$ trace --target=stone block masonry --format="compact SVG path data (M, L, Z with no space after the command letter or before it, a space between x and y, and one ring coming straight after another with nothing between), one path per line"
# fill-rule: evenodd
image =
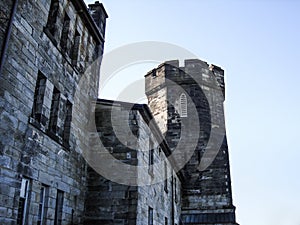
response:
M184 141L185 136L194 135L189 139L196 143L193 153L188 161L181 171L183 175L181 217L183 224L236 224L235 219L235 208L232 202L231 184L228 151L225 130L222 134L215 131L219 127L225 127L223 103L225 98L224 72L221 68L207 63L197 59L190 59L184 61L184 67L179 67L179 60L165 62L145 75L146 84L146 93L149 105L156 121L160 128L165 134L166 139L169 146L173 151L178 148L180 142ZM217 137L222 137L221 143L217 150L217 154L209 167L201 171L198 167L205 152L209 149L208 142L211 138ZM185 154L187 148L192 142L183 144L184 149L180 149L177 158L188 158ZM199 121L199 128L194 125L195 121ZM188 132L183 134L183 127Z
M129 225L177 225L184 224L197 225L201 224L236 225L235 210L232 199L229 161L226 135L216 132L218 127L225 127L223 103L225 98L224 72L221 68L199 60L185 60L184 67L179 67L178 61L167 61L148 73L145 77L146 89L149 105L134 104L97 99L100 65L100 57L103 53L107 13L102 4L97 1L87 7L83 0L9 0L0 2L0 43L1 47L0 106L0 224L21 225L29 224L66 225L112 224ZM215 135L223 137L218 153L209 167L199 171L198 166L205 153L210 137ZM112 169L114 164L104 164L113 177L106 177L97 170L108 155L117 161L135 168L121 178L131 182L127 183L118 182L111 178L120 177L120 173L126 171ZM97 152L97 141L102 143L107 151L107 155ZM190 158L185 152L190 146L195 147ZM187 159L187 164L179 165L178 159ZM200 129L193 127L195 121L200 121ZM91 131L91 121L95 121L96 129ZM175 151L180 142L184 142L179 151ZM183 136L187 130L190 142ZM89 161L88 154L96 157ZM118 110L112 114L112 107ZM96 106L94 111L92 103Z
M126 185L113 182L97 173L93 168L88 167L88 189L86 203L86 219L85 224L105 224L109 225L118 224L153 224L165 225L167 220L172 224L179 224L181 205L181 180L174 170L174 166L166 158L167 152L170 151L167 146L159 142L161 133L158 134L149 127L149 123L153 118L147 106L122 102L117 102L106 100L98 100L95 113L98 136L104 146L117 160L130 165L140 167L132 177L140 182L138 186L134 185ZM127 123L137 139L135 140L129 137L131 132L125 128ZM151 183L156 177L160 182ZM161 168L159 162L164 162L164 166ZM149 208L152 212L152 218L149 214ZM112 177L115 171L111 171ZM112 110L117 111L112 114Z
M77 143L85 139L77 137L74 131L81 128L84 134L84 126L78 127L79 122L88 120L87 114L88 106L84 103L97 98L99 73L90 74L91 82L81 85L82 90L78 90L79 81L87 67L103 53L105 26L107 15L101 3L97 3L90 5L90 10L94 10L96 22L92 17L83 1L51 0L36 1L32 0L19 0L13 20L10 38L8 42L6 55L0 80L0 172L0 224L82 224L85 210L84 203L86 188L86 163L80 153L85 143ZM0 44L2 45L9 24L6 22L10 19L13 1L0 1L1 14ZM83 103L80 107L76 106L77 98L81 99ZM96 24L102 24L101 33ZM75 91L80 93L75 97Z

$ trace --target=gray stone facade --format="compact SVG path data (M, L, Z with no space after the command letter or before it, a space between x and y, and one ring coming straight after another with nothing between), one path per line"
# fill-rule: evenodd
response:
M215 89L213 83L215 78L224 95L224 71L220 68L198 60L185 60L185 67L180 68L177 61L166 62L146 75L146 92L150 105L136 104L97 99L100 65L100 57L103 53L107 13L101 3L96 2L87 8L83 0L11 0L0 2L0 43L1 47L0 96L0 224L22 225L29 224L65 225L78 224L163 225L198 224L235 225L235 208L232 202L228 150L225 136L215 159L209 167L201 171L198 167L201 158L205 158L205 150L208 146L209 137L213 134L214 128L224 124L223 97ZM122 171L114 169L117 162L135 169L125 178L127 182L116 179ZM199 131L191 124L190 119L200 121L200 136L194 136ZM190 158L186 154L186 149L193 142L197 142ZM113 179L100 171L102 164L113 175ZM182 167L176 159L187 158L188 163ZM116 160L110 164L104 161L110 157ZM184 130L188 130L189 138L184 140ZM209 108L208 99L215 105L214 109ZM179 145L182 141L180 151L174 151ZM193 80L189 74L196 75L197 79ZM98 151L104 147L105 152Z
M224 100L224 71L220 68L213 65L209 66L207 63L200 60L185 60L184 67L179 67L179 61L170 61L162 64L157 68L150 72L145 76L146 82L146 94L148 98L149 106L157 122L164 134L168 144L172 151L179 148L179 153L174 153L175 160L185 157L186 147L192 142L196 143L192 154L188 161L181 171L183 175L181 217L183 224L236 224L235 219L235 208L232 202L231 184L228 151L225 129L223 104ZM211 148L217 148L216 155L208 168L202 170L198 167L203 157L206 150ZM209 141L211 137L222 137L220 146L209 145ZM199 127L195 126L196 121L199 121ZM186 136L191 137L184 139Z
M0 171L1 175L0 190L0 224L82 224L85 210L84 204L86 189L86 163L80 153L81 148L85 143L76 143L81 139L76 136L75 129L84 129L84 126L78 127L79 121L85 122L87 107L83 102L80 109L75 104L78 99L86 103L90 98L97 99L99 74L95 72L90 74L90 82L81 86L80 94L74 95L81 77L88 65L102 54L104 42L104 24L101 33L90 15L83 1L51 0L36 1L30 0L0 1L1 15L5 16L5 20L1 20L1 45L7 34L9 27L6 17L14 16L11 26L11 33L5 54L1 54L1 59L4 57L0 80L0 121L0 158L1 164ZM102 5L98 3L90 6L90 9L95 9L98 18L103 25L107 16ZM13 4L17 6L12 14Z
M88 169L88 188L86 204L88 214L87 217L87 224L148 224L148 211L150 207L153 211L153 224L165 225L165 220L170 224L179 224L180 214L180 210L181 182L172 165L166 157L170 151L167 145L159 142L162 136L158 129L150 128L149 123L153 118L147 106L122 102L117 102L106 100L98 100L96 106L96 123L98 135L107 151L114 156L116 160L120 161L125 164L139 167L131 178L136 180L139 185L125 185L114 182L98 174L91 168ZM131 138L126 126L129 122L130 131L135 135L136 139ZM107 167L115 162L106 163ZM148 165L151 160L153 165ZM111 171L117 170L112 167ZM151 149L153 155L150 156ZM98 158L94 154L93 158ZM152 160L148 157L153 157Z

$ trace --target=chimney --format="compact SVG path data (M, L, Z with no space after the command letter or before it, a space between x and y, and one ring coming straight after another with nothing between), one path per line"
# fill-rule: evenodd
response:
M105 36L105 32L106 20L108 17L107 13L103 5L103 4L98 1L97 0L94 4L90 4L88 5L89 9L89 11L95 23L99 29L101 34L102 34L103 40Z

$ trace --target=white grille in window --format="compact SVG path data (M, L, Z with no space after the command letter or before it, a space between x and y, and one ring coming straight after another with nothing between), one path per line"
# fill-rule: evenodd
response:
M180 107L179 112L181 117L187 117L187 98L185 94L183 92L180 96Z

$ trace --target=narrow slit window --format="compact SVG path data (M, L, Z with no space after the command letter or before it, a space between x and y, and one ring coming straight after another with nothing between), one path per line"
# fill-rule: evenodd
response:
M177 180L175 176L174 179L174 186L175 200L176 204L178 202L177 191Z
M168 171L167 164L168 163L164 162L164 189L167 194L168 191Z
M150 137L149 142L149 166L153 165L154 163L154 151L153 147L154 147L153 142Z
M63 52L67 53L69 49L69 37L70 23L70 19L68 15L66 13L65 15L63 25L61 37L60 44L61 48Z
M180 116L183 117L187 117L187 98L185 94L183 92L180 96Z
M33 109L32 112L32 116L35 120L36 122L45 124L45 118L43 118L43 111L44 99L46 87L46 77L41 73L38 74L35 90L34 99Z
M44 224L46 212L47 197L47 193L48 189L45 185L42 185L40 191L40 199L39 204L38 219L37 224L40 225Z
M153 150L154 146L153 142L150 137L149 142L149 150L148 155L149 153L148 166L148 173L153 176L153 172L154 156L154 148Z
M72 103L69 101L67 101L66 106L66 115L64 123L64 124L63 141L65 146L68 147L69 147L69 142L71 130L72 113Z
M153 225L153 208L149 207L148 212L148 225Z
M23 225L27 224L27 220L26 222L28 209L29 200L28 202L29 194L29 187L30 181L27 179L23 178L21 184L20 195L18 209L17 221L17 225Z
M54 87L54 89L52 97L52 101L50 115L49 129L54 135L58 134L58 126L57 128L58 118L59 109L60 99L60 93L57 88Z
M63 204L63 200L64 200L63 198L64 192L60 190L58 190L57 193L56 203L55 212L55 216L54 225L60 225L62 224L62 220Z
M58 15L59 7L59 1L57 0L52 0L51 3L48 18L47 24L46 26L52 36L56 36L55 35L57 31L56 23Z
M72 50L72 64L75 65L77 64L79 52L80 51L79 46L80 48L80 35L78 31L75 32L73 47Z

